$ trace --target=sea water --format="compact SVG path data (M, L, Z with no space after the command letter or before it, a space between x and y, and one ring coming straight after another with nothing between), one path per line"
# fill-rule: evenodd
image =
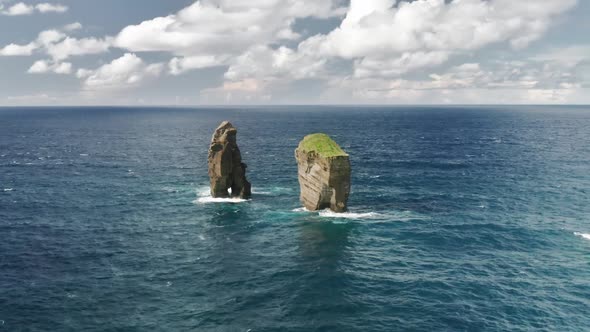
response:
M161 108L0 108L0 331L525 331L586 331L590 329L590 107L310 107ZM311 212L301 208L294 150L304 135L316 132L326 132L352 156L352 189L349 213ZM210 198L208 187L207 152L212 132L222 120L230 120L238 129L238 141L254 192L251 200Z

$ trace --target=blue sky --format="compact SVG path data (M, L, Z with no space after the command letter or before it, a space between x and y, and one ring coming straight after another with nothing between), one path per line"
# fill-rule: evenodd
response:
M590 2L581 0L424 0L406 1L384 0L125 0L90 0L34 1L0 0L0 105L162 105L291 104L590 104L590 54Z

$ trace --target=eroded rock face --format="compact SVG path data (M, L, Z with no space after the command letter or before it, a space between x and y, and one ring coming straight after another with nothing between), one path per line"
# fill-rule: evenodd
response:
M246 164L242 163L241 154L236 141L237 130L229 121L223 121L215 131L212 138L208 158L208 169L210 180L211 193L212 197L230 197L229 189L231 189L231 197L249 198L251 195L251 185L246 178Z
M349 156L328 136L324 134L313 134L305 137L300 143L298 147L295 151L295 155L298 165L298 177L301 191L300 198L302 203L306 209L313 211L321 210L328 208L335 212L345 212L347 209L347 203L350 191L350 186L351 170Z

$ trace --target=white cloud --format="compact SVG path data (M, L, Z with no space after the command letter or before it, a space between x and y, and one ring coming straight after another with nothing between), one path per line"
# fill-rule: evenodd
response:
M51 57L54 62L60 62L73 56L104 53L108 52L113 42L113 37L95 38L75 38L67 36L64 31L71 31L81 28L81 24L74 23L64 26L62 31L56 29L42 31L35 40L25 45L10 44L0 49L0 56L30 56L36 51L44 53Z
M335 83L349 76L346 84L360 84L358 91L363 91L362 81L385 84L367 95L380 95L379 89L390 91L400 83L416 85L415 90L432 89L442 89L445 84L463 88L474 78L458 77L457 72L439 81L414 83L399 79L408 73L438 68L455 57L467 55L490 45L503 43L509 47L521 48L540 38L548 28L556 16L570 9L576 4L576 0L548 0L543 3L526 3L503 0L464 0L448 2L444 0L418 0L410 2L389 0L352 0L345 17L338 28L325 35L316 35L304 40L294 49L283 46L270 46L278 40L266 37L266 43L256 43L227 60L229 67L224 76L228 82L249 82L254 79L258 82L279 81L283 83L294 80L317 77L324 78L332 76ZM349 75L344 67L330 72L328 65L341 59L352 61L352 71ZM540 82L533 82L525 77L517 81L506 81L507 85L537 86ZM495 82L477 82L490 88L499 88L499 78ZM168 17L164 27L178 21L174 18ZM216 89L227 89L226 85ZM217 22L224 21L218 17Z
M246 79L239 81L225 82L222 86L203 90L200 96L204 102L212 104L217 104L221 103L232 104L267 103L272 99L272 95L268 91L269 82L267 82L255 79Z
M72 74L72 64L68 62L58 63L54 63L44 60L37 61L29 68L28 73L33 74L39 74L50 73L50 72L58 74Z
M75 23L68 24L63 27L63 30L69 32L79 30L83 28L82 24L78 22L73 22Z
M375 54L385 55L421 51L453 51L478 49L489 44L508 41L515 46L522 47L539 38L551 23L551 19L576 5L576 0L547 0L542 2L529 2L502 0L467 0L448 2L444 0L419 0L411 2L399 2L396 7L394 0L352 0L346 17L339 28L324 36L311 40L309 47L313 47L322 54L350 58L366 57Z
M42 3L35 5L36 6L26 4L22 1L11 6L4 10L2 5L0 5L0 13L4 15L10 16L14 16L31 15L36 11L40 13L63 13L67 11L68 7L60 4Z
M59 60L63 60L73 56L104 53L108 51L112 44L112 38L108 37L102 39L94 38L83 38L79 39L70 37L66 37L66 38L56 43L51 43L46 46L46 52L54 59Z
M579 98L584 85L584 78L579 76L580 68L571 68L552 61L511 61L497 62L493 61L484 65L477 63L467 63L452 67L439 74L430 74L429 79L412 79L377 77L362 77L352 76L344 78L334 78L330 81L325 96L334 100L364 103L467 103L560 103L571 102L573 98Z
M40 32L35 42L39 47L47 47L64 39L66 36L63 32L56 30L46 30L41 32Z
M230 66L225 74L226 79L234 81L238 81L250 78L264 79L269 80L281 78L289 80L296 79L312 78L322 75L325 60L320 58L310 57L302 53L298 53L286 47L280 47L277 49L272 49L267 46L254 46L244 53L232 60Z
M164 64L160 63L154 64L147 64L140 58L136 55L131 53L127 53L121 57L114 60L110 63L102 66L95 70L81 69L77 70L77 76L84 79L84 87L88 90L114 90L133 87L150 78L158 77L162 72L164 68Z
M380 56L376 57L371 56L360 59L355 62L354 71L354 77L398 77L405 73L413 71L417 69L432 67L439 65L445 62L449 59L450 53L446 51L431 51L425 52L420 51L416 52L406 52L395 58L385 58Z
M6 45L5 47L1 48L0 49L0 56L28 56L32 54L33 52L37 47L36 43L33 42L28 44L23 45L13 44Z
M126 27L116 36L115 45L134 52L157 51L169 52L179 57L194 57L188 61L184 69L191 69L189 63L201 62L207 57L223 57L242 54L254 45L265 45L285 39L295 39L300 36L291 30L296 18L313 17L330 17L342 14L342 10L338 5L339 1L331 0L320 1L310 0L202 0L194 3L175 14L163 17L159 17ZM210 61L211 65L218 65L218 61ZM193 68L202 68L200 64Z
M228 57L224 55L220 56L206 55L195 55L197 56L180 57L176 57L170 60L169 65L169 70L172 75L178 75L193 69L198 69L212 67L222 65L224 64Z
M37 61L29 68L28 73L37 74L42 73L46 73L50 71L50 66L48 62L44 60L40 60L38 61Z
M468 101L485 91L486 98L529 100L562 100L580 95L574 92L589 86L590 70L588 47L583 45L555 49L532 56L522 49L543 37L559 16L574 7L577 0L514 1L510 0L353 0L344 9L345 0L199 0L171 15L158 17L125 27L114 37L72 37L83 26L73 22L58 29L43 31L29 44L12 43L0 49L0 56L14 56L45 55L46 59L35 62L29 69L29 73L74 73L68 59L75 56L106 53L112 48L120 48L130 53L96 69L79 69L75 74L82 80L85 91L108 90L131 87L164 74L179 75L192 70L214 67L225 68L222 85L204 90L203 95L217 100L246 101L264 101L289 89L291 84L298 80L313 79L314 84L324 84L327 88L322 98L375 102L423 102L424 97L440 102ZM341 17L343 21L331 31L314 35L304 29L303 18L323 19ZM45 3L31 6L21 2L1 12L27 13L67 11L67 7ZM165 63L148 64L134 53L155 52L168 54L172 58ZM503 95L498 91L514 91Z
M34 7L21 2L13 5L9 7L1 13L4 15L11 16L29 15L33 13L35 9Z
M442 64L453 56L468 53L496 43L508 42L512 47L521 48L540 38L549 27L554 17L570 9L576 4L576 0L547 0L542 2L529 2L502 0L465 0L449 2L442 0L418 0L410 2L398 2L391 0L352 0L346 16L339 27L326 35L316 35L302 42L297 49L322 57L337 57L355 60L355 74L361 76L397 76L410 71Z
M36 9L41 13L50 13L48 12L62 13L66 12L68 9L68 7L63 5L58 4L44 3L40 3L35 6Z

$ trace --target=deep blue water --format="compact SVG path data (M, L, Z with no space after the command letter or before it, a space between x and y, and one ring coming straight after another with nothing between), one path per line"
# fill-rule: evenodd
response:
M186 109L128 108L0 109L0 331L533 331L589 331L590 323L590 107L529 107L382 108L376 107L293 107ZM319 131L329 133L351 156L353 177L350 212L342 217L300 210L294 149L303 135ZM214 127L227 118L239 129L238 139L255 193L251 202L213 203L207 196L207 149Z

